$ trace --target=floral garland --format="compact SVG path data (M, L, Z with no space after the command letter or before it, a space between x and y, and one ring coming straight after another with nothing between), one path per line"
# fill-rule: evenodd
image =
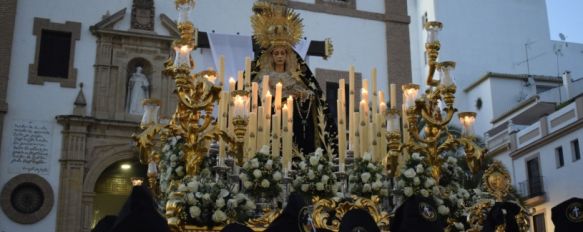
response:
M211 178L210 172L205 171L198 176L194 177L186 177L179 186L177 191L182 193L184 208L181 212L180 218L190 224L207 226L211 227L218 224L223 224L234 221L243 222L251 217L256 207L254 202L246 194L239 192L238 188L226 185L223 181L219 180L216 182Z
M466 174L457 164L457 159L451 156L447 158L441 167L442 174L442 178L439 184L431 177L431 167L428 167L419 153L414 153L402 169L402 174L397 179L396 194L403 196L406 198L416 194L426 197L432 197L437 206L437 210L440 215L448 218L448 231L464 231L465 226L462 222L465 214L465 208L471 197L469 192L461 186L457 180L461 180Z
M279 157L275 158L269 155L269 147L263 146L261 150L251 159L245 162L239 175L240 180L242 181L243 187L251 196L258 198L275 198L281 193L282 189L280 185L283 177L281 171L282 170L280 158Z
M309 155L307 159L303 160L299 163L299 169L295 178L292 184L294 189L309 198L316 196L323 198L335 196L338 188L335 176L332 171L332 164L328 156L323 154L323 149L317 148L315 152Z
M388 181L383 181L384 177L383 172L383 167L371 161L371 157L372 157L370 153L365 153L363 157L359 157L354 160L354 166L352 170L349 174L349 181L350 185L349 190L351 193L361 197L370 197L374 195L385 197L389 195L388 185Z

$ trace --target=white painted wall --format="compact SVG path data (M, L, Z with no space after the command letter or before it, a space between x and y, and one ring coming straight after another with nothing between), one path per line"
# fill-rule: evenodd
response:
M485 136L482 134L491 128L490 123L477 123L480 122L489 122L494 118L493 109L495 104L492 98L492 78L484 81L473 89L467 95L465 99L468 103L467 107L464 110L476 112L477 114L477 119L474 128L475 132L477 136ZM476 106L476 102L478 99L482 99L482 106L479 110ZM461 99L457 101L464 101Z
M69 21L81 22L81 38L76 43L74 65L78 72L77 83L83 82L88 112L92 107L96 38L89 32L89 27L99 22L107 12L111 14L127 7L125 18L116 24L115 29L125 31L130 29L131 8L132 0L111 0L106 2L95 0L83 1L82 5L75 1L67 0L24 0L18 2L7 97L9 108L5 117L0 162L0 186L4 185L8 180L17 174L8 172L9 160L8 148L11 140L10 128L14 120L31 120L49 122L52 126L50 172L44 177L51 183L56 199L58 195L59 182L59 173L62 137L62 127L56 123L55 116L71 114L79 88L61 88L58 83L46 83L42 85L31 85L27 83L28 65L34 63L36 37L32 35L33 21L35 17L48 18L53 22L62 23ZM366 79L370 76L370 70L376 66L378 70L378 87L386 92L388 88L387 79L386 35L384 22L373 21L304 11L299 11L304 19L306 38L313 40L321 40L330 37L334 44L334 55L327 61L313 56L308 62L312 70L319 68L346 70L353 63ZM253 0L198 0L193 15L193 21L200 30L210 32L214 30L217 33L251 35L252 31L249 21ZM56 219L56 207L59 202L55 202L52 212L39 223L28 225L20 225L9 220L4 213L0 211L0 229L7 231L26 231L37 232L54 231ZM159 15L163 13L174 19L177 14L173 2L165 1L155 1L155 34L168 35L168 31L160 24ZM384 13L384 0L367 1L357 1L357 9L380 13ZM198 51L193 53L198 65L197 70L208 68L202 60L211 54ZM301 0L312 4L315 1Z

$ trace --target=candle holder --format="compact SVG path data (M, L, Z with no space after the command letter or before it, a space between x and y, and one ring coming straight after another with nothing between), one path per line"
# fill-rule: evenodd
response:
M249 121L247 117L240 116L236 116L233 120L234 132L236 137L235 141L236 142L232 144L233 148L232 150L233 158L234 156L237 160L237 165L242 166L244 162L244 142L246 131L247 126Z
M345 172L336 172L335 174L338 181L342 183L341 188L343 198L347 198L348 196L348 174Z

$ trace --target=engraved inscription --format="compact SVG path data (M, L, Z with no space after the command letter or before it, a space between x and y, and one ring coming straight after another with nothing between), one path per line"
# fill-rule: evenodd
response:
M13 140L10 148L10 162L9 171L12 173L32 173L46 175L49 173L49 159L51 130L51 124L46 122L32 121L14 121L12 131L12 138Z

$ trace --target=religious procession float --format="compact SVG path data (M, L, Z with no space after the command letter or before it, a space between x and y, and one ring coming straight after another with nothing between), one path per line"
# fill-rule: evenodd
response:
M488 161L484 157L485 150L471 128L477 114L470 112L458 112L454 106L456 86L451 75L456 63L437 59L441 45L437 36L442 27L441 22L426 22L428 37L425 45L428 67L425 92L419 93L420 85L408 84L401 86L403 105L397 105L397 85L391 84L388 102L383 91L378 91L376 69L372 71L370 78L362 80L362 89L355 89L355 69L350 66L348 80L340 80L337 102L326 102L317 81L304 61L292 48L302 38L303 26L299 14L281 4L259 1L255 3L251 20L254 32L253 41L260 48L253 59L247 57L245 67L236 80L229 80L229 89L224 89L224 60L220 62L218 71L210 70L193 73L195 62L190 55L196 47L196 28L188 17L195 4L195 0L175 0L178 13L177 26L181 36L173 42L174 55L166 61L164 74L175 81L178 102L176 110L169 122L163 123L158 118L159 101L154 99L144 100L145 111L141 124L142 132L135 136L140 153L140 161L148 165L148 184L173 231L220 231L225 225L236 222L258 231L265 230L293 204L298 204L297 199L289 196L301 196L305 201L297 211L299 227L306 231L324 230L338 231L352 210L366 210L381 231L525 231L529 229L527 212L511 189L509 174L501 163ZM328 107L336 103L336 120L331 116ZM328 55L333 51L329 40L323 46ZM454 118L460 119L461 130L450 124Z

